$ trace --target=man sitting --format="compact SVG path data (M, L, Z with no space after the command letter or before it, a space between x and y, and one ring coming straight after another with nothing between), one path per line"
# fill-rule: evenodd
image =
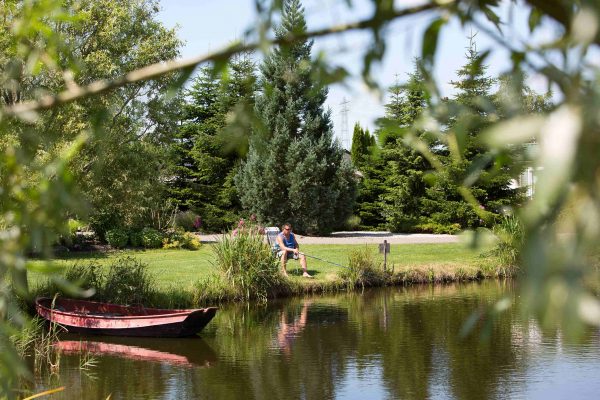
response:
M277 235L277 242L279 246L278 256L281 260L282 272L284 276L287 276L286 265L288 257L299 260L303 270L303 276L309 278L313 278L307 271L307 264L305 255L299 252L299 246L294 234L292 233L292 229L290 223L285 223L282 228L282 232Z

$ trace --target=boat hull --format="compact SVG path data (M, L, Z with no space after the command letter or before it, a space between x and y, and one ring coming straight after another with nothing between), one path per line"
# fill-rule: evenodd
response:
M214 307L199 309L175 310L146 308L139 306L127 306L78 300L62 299L57 299L53 306L51 298L40 298L36 300L37 313L48 321L58 324L72 333L119 336L164 337L182 337L193 336L200 332L212 319L218 309Z

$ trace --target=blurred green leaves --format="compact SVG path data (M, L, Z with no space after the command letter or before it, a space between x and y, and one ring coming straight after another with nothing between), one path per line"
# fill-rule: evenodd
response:
M7 397L17 376L26 372L10 349L8 335L20 318L7 319L9 314L16 315L12 282L26 292L25 262L32 251L49 256L55 236L65 230L68 215L85 209L79 194L89 178L98 178L97 183L130 182L111 187L126 199L137 198L154 185L136 185L135 175L127 174L128 160L159 154L135 135L135 129L126 130L147 105L138 99L143 93L159 100L171 81L176 89L198 63L212 60L222 66L233 53L261 47L265 52L274 41L268 35L285 2L254 0L259 17L257 42L216 52L187 62L161 63L177 56L178 41L172 31L163 30L149 18L158 3L148 0L141 3L147 7L132 15L124 9L111 17L113 30L106 32L109 38L117 38L124 23L137 33L159 32L161 40L134 48L141 50L135 59L115 56L132 48L118 40L86 41L96 22L89 4L96 6L95 12L110 10L112 1L6 0L0 5L3 15L0 36L0 86L2 101L0 116L0 272L0 305L1 387ZM423 35L422 56L428 66L424 72L433 107L405 130L404 140L422 152L439 173L445 170L416 132L424 132L438 140L443 139L458 166L472 129L485 129L481 145L487 158L473 165L459 193L473 203L472 189L484 165L526 162L539 173L535 195L518 213L524 224L524 238L521 258L524 282L521 289L530 310L546 328L562 326L567 334L576 337L584 324L600 325L598 299L589 294L583 282L591 269L600 235L600 152L598 108L600 104L600 70L586 58L590 49L599 50L600 3L591 1L570 3L562 0L525 0L530 9L527 25L532 32L547 23L559 27L552 40L539 44L527 37L520 49L497 33L489 36L510 55L507 76L514 78L515 89L525 89L520 71L525 67L556 88L555 105L532 116L531 112L501 111L469 94L472 104L490 125L482 126L481 119L452 103L441 101L431 74L444 24L457 19L464 25L472 23L485 29L484 20L497 32L502 26L496 1L435 1L401 9L394 1L373 1L373 15L363 21L279 39L280 43L367 28L373 33L363 61L363 77L368 86L377 84L370 76L374 65L382 60L389 44L386 29L392 21L430 11L434 16ZM313 72L329 83L346 79L348 71L321 63ZM251 120L248 109L241 107L228 117L234 137ZM96 161L108 158L107 166L121 166L119 179L90 174ZM448 136L440 134L449 123L454 125ZM507 119L495 118L494 112L508 112ZM113 190L102 192L102 199L112 199ZM562 63L550 62L548 55L560 56ZM146 164L149 169L136 169L147 177L153 163ZM135 143L124 152L119 145ZM171 74L180 71L179 80ZM537 146L535 153L526 149Z

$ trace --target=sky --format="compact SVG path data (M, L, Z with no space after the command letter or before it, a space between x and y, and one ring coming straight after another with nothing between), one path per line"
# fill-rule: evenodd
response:
M405 81L408 73L413 70L413 61L421 52L421 37L428 24L437 14L430 14L399 20L390 25L387 32L387 51L382 63L375 68L372 74L382 90L374 91L367 89L360 77L363 55L371 33L365 32L356 32L316 39L313 48L313 56L323 51L328 60L349 70L351 77L344 85L338 84L330 86L326 107L330 108L335 134L345 148L350 148L353 125L357 123L373 132L376 127L376 119L384 116L387 88L395 83ZM160 0L162 8L158 17L167 28L177 28L178 37L186 42L181 50L181 58L187 58L217 50L236 40L242 39L247 29L253 26L256 18L253 0ZM507 68L506 53L483 33L470 26L461 26L456 21L443 28L436 58L436 68L434 72L443 95L452 96L450 81L456 79L456 72L465 62L465 56L470 34L475 33L478 51L492 50L488 62L488 73L495 76ZM371 0L354 0L352 10L348 9L345 0L303 0L308 30L355 21L370 16L372 12ZM501 9L502 14L512 17L512 23L506 25L504 31L515 43L529 34L526 30L527 10L518 3L511 11L506 3ZM530 86L541 92L546 91L543 82L538 82L535 75L530 77ZM545 27L535 34L540 41L552 36L551 28ZM397 8L422 3L414 0L395 1ZM347 113L341 112L346 107Z

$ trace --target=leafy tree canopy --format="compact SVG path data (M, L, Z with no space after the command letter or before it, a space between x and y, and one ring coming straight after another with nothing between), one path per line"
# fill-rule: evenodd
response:
M136 68L144 63L128 63L126 57L111 70L109 57L94 53L102 68L92 69L85 80L76 41L85 49L94 47L102 38L90 39L99 26L114 27L119 35L108 35L107 49L120 50L120 38L130 31L119 29L130 20L138 21L136 26L146 26L135 5L155 13L157 3L148 1L131 2L122 25L109 18L90 18L90 7L112 8L127 3L54 1L24 2L9 0L2 3L4 13L0 33L0 83L3 103L0 112L0 221L1 317L0 344L3 348L1 390L7 394L17 375L27 375L7 337L20 320L6 277L12 274L11 286L25 294L26 250L36 244L44 251L64 227L65 214L77 211L81 181L73 179L78 169L71 166L92 156L79 156L108 129L126 99L116 103L107 100L111 93L128 93L172 79L172 72L184 78L194 66L207 61L221 61L236 53L275 43L290 50L289 43L307 43L307 39L355 29L368 29L373 35L364 57L363 74L366 83L372 85L371 67L384 57L387 41L384 32L391 22L426 13L433 18L423 34L422 56L426 80L431 96L429 113L420 117L405 135L439 173L446 171L443 163L417 135L424 127L447 148L454 162L461 159L458 137L446 135L442 128L448 125L448 104L442 100L431 77L442 27L451 21L476 25L509 54L507 75L517 78L527 69L546 79L556 89L556 105L534 116L523 109L513 109L506 119L488 120L477 145L497 168L518 159L531 163L539 171L535 197L516 212L525 226L522 248L523 280L519 286L528 310L536 316L544 329L561 325L569 338L582 333L582 323L600 326L600 303L581 283L590 270L590 253L594 254L599 240L600 210L598 171L597 106L600 100L598 67L587 62L589 54L600 47L600 3L592 1L528 0L508 6L530 7L529 30L534 33L547 22L558 27L551 42L533 42L533 35L524 38L525 46L506 38L496 0L469 1L455 0L426 2L406 7L391 1L373 1L373 14L358 22L270 39L265 33L280 14L283 2L255 2L259 15L256 25L259 40L245 45L238 43L211 54L169 64L157 63L127 74L121 68ZM478 215L486 219L471 188L489 167L489 163L473 163L469 178L458 188L461 195ZM169 56L170 45L150 51L142 45L127 50L140 50L139 57L148 56L147 63ZM87 20L89 28L73 42L59 28L84 26ZM41 122L72 112L81 118L52 119L65 130L47 129ZM345 77L344 69L322 68L331 80ZM528 152L523 144L537 142L537 152ZM97 144L102 151L114 149L110 141ZM512 79L517 94L524 88L519 79ZM496 105L489 107L479 108L492 116ZM149 33L170 33L158 27ZM160 116L160 107L153 106L153 115ZM149 40L150 49L162 41ZM97 109L112 111L107 118ZM168 119L156 117L162 124ZM566 237L563 232L577 232ZM505 307L504 301L495 310Z

